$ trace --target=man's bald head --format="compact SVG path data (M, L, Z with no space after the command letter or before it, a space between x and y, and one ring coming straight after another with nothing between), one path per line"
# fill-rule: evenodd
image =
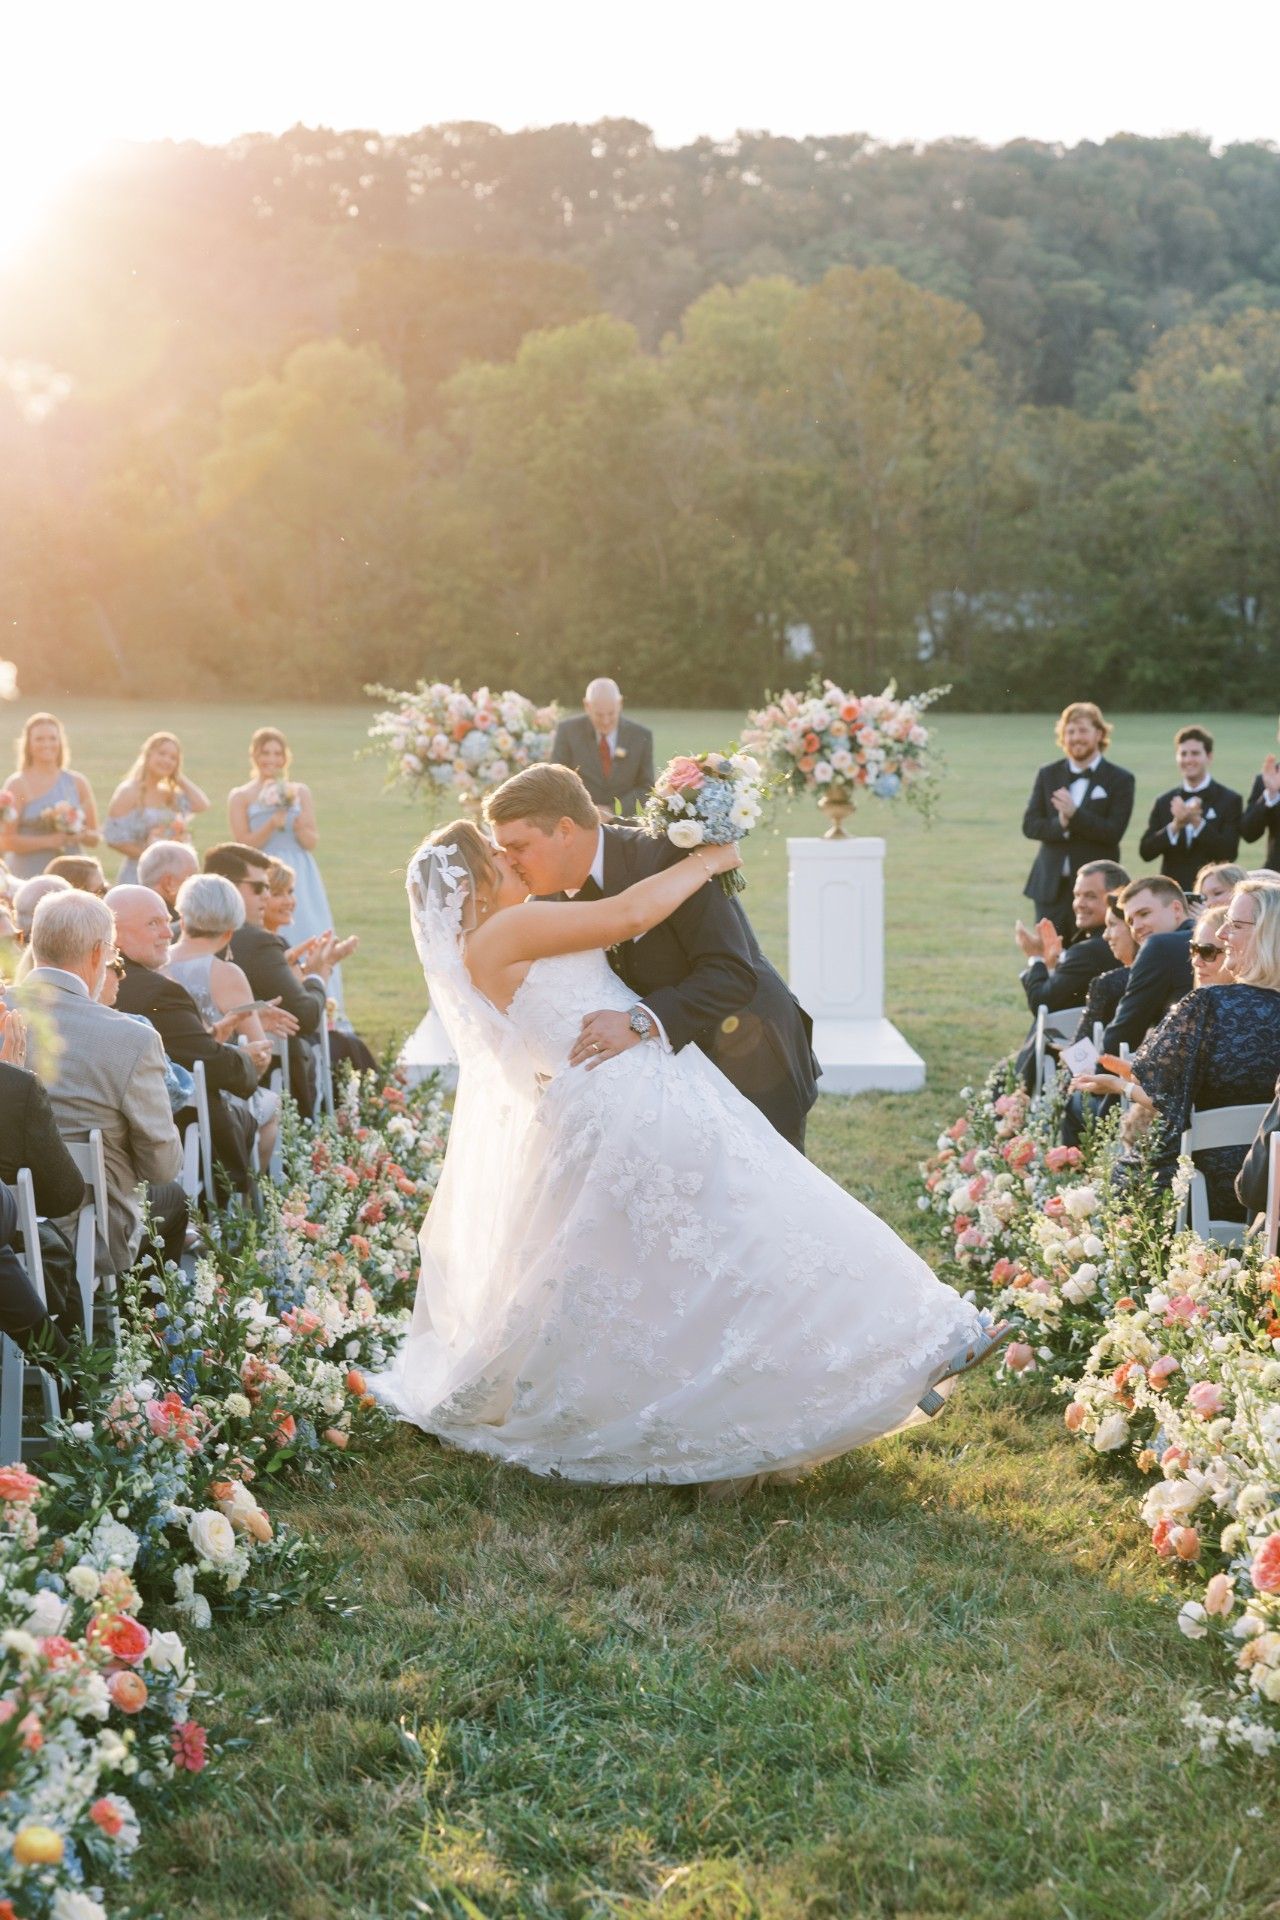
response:
M170 940L170 923L168 906L162 896L151 888L138 885L120 885L111 889L105 899L115 918L117 947L126 960L154 969L162 968L168 959Z
M592 680L586 690L583 703L584 710L598 734L611 734L618 724L624 699L616 682L610 678L600 677Z

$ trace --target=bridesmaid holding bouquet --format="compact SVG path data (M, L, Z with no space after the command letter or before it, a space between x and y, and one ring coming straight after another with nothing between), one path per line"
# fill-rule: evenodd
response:
M172 732L156 732L145 741L135 763L113 795L104 828L104 840L125 856L115 884L136 884L137 863L148 844L159 839L188 841L190 816L208 810L209 798L183 773L181 743Z
M292 920L279 930L289 948L333 930L333 920L315 851L319 839L310 787L290 777L292 756L285 736L278 728L257 728L249 743L253 778L229 794L228 811L232 836L237 842L253 846L291 867L294 875L295 908ZM328 992L341 1008L342 994L339 968L333 969Z
M17 771L0 793L0 849L10 874L21 881L42 874L52 859L63 853L77 854L99 841L96 802L88 779L69 768L69 745L63 725L53 713L39 712L28 719L19 738Z

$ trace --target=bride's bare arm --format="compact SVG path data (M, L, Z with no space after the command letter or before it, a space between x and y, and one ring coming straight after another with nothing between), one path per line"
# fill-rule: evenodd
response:
M469 952L470 968L492 971L554 955L606 948L642 935L664 920L704 885L741 863L737 845L700 847L662 871L639 881L612 898L588 902L531 902L502 912L472 935Z

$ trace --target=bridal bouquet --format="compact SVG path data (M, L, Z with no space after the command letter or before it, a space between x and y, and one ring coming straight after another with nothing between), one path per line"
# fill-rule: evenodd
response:
M950 689L941 687L900 699L892 682L880 695L861 696L845 691L830 680L814 681L806 693L785 692L769 698L764 707L748 714L742 746L757 754L782 787L796 795L813 791L830 810L850 811L860 793L868 792L884 800L902 796L924 813L929 812L937 771L930 757L930 733L921 721L924 711Z
M391 779L430 797L447 794L473 802L517 771L547 758L560 711L553 705L538 706L526 696L509 690L498 694L483 686L470 694L455 684L419 682L416 692L400 692L374 684L365 691L393 704L377 715L369 730L370 738L388 749Z
M658 775L653 794L640 815L644 830L653 837L665 837L677 847L688 851L702 844L721 845L741 840L757 823L763 809L758 761L744 753L723 754L711 752L695 756L675 756ZM741 892L746 883L739 870L719 875L725 893Z

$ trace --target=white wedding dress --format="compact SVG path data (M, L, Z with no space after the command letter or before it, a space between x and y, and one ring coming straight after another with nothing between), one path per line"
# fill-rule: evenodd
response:
M803 1469L909 1424L934 1371L981 1331L978 1314L880 1220L793 1149L695 1046L674 1055L650 1039L591 1071L565 1064L584 1015L637 1002L598 951L535 961L504 1017L482 1002L491 1031L482 1055L464 1045L455 1126L438 1191L422 1233L423 1269L411 1332L393 1370L373 1384L392 1409L445 1441L542 1474L595 1483L706 1483ZM486 1071L501 1052L502 1074Z

